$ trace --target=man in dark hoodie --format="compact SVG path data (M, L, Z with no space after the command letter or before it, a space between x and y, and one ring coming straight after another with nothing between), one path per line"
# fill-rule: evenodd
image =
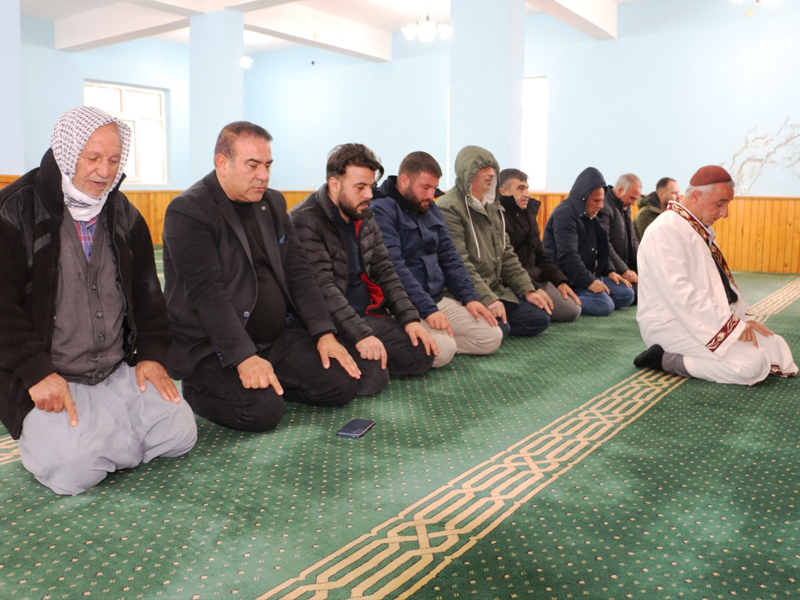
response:
M545 226L544 248L568 278L571 285L582 302L582 314L597 316L608 316L616 309L630 306L634 299L634 292L629 282L616 272L610 260L608 238L604 228L595 217L603 207L606 183L601 173L593 167L589 167L578 176L567 198L553 210Z
M439 355L433 364L434 369L448 364L456 353L483 355L490 354L500 346L503 335L495 317L481 303L464 264L449 235L441 213L433 199L442 172L438 163L430 154L423 152L412 152L401 161L397 177L390 176L376 192L372 206L386 246L405 289L423 319L422 323L437 342ZM445 286L454 297L444 297Z
M558 322L570 322L576 320L581 314L581 302L567 282L567 278L548 255L541 241L537 215L541 204L539 200L530 197L527 174L517 169L504 169L499 175L500 193L500 201L506 213L505 226L509 239L523 266L527 271L536 287L545 291L550 299L551 320Z
M645 230L655 219L655 218L666 210L668 202L678 202L681 196L679 184L673 179L668 177L664 177L657 182L656 190L647 196L642 198L638 202L639 210L633 223L638 240L641 241Z
M364 145L351 143L338 146L329 153L326 169L327 182L291 211L290 216L310 260L315 277L341 339L355 351L351 351L362 372L373 373L378 363L383 379L381 387L388 383L388 375L414 375L423 373L431 367L438 353L437 345L428 332L420 323L420 315L409 298L396 272L370 207L377 171L383 176L383 168L374 153Z
M443 215L450 235L467 268L480 300L500 322L505 335L536 336L549 326L551 311L546 293L535 288L505 235L504 210L497 200L499 189L498 182L499 164L488 150L475 146L467 146L458 153L455 163L457 182L437 203Z

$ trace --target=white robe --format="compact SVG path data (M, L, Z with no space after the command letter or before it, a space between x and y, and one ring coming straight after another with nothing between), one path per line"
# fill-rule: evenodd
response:
M779 335L765 336L757 334L758 349L752 343L738 341L748 321L753 319L747 313L749 304L730 276L731 287L739 297L737 302L730 305L711 248L718 250L714 242L714 231L704 226L682 205L670 203L668 209L647 228L638 252L639 279L637 320L643 340L649 347L658 343L667 352L683 355L686 369L694 377L719 382L751 385L766 378L769 373L792 375L798 371L787 343Z

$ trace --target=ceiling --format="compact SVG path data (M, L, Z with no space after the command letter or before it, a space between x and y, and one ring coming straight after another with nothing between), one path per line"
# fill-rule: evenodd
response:
M423 20L428 13L434 22L450 23L450 0L92 0L20 0L22 16L55 21L57 50L78 51L142 37L150 37L174 43L189 44L189 17L228 8L244 13L244 34L245 52L250 55L303 44L321 47L379 61L391 59L391 34L411 23ZM618 3L641 0L526 0L528 13L545 11L598 39L616 37L616 11Z

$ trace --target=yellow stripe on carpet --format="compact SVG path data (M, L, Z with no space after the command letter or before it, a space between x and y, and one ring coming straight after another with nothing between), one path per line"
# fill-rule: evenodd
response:
M363 536L303 571L298 578L290 579L258 599L279 598L286 600L307 597L317 599L327 598L330 591L348 589L352 598L407 598L432 579L455 558L463 554L524 504L642 415L687 379L644 369L500 453L458 477Z

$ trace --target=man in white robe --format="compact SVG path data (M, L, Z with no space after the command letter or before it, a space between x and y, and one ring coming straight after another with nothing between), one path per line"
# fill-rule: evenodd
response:
M794 376L799 370L784 339L753 319L747 312L749 304L736 285L723 256L714 240L713 222L728 215L728 204L732 200L734 185L729 174L719 166L706 166L696 172L681 202L669 202L667 210L648 227L639 248L639 303L637 318L643 340L649 349L635 358L634 364L680 375L724 383L752 385L764 379L770 374L783 377Z

